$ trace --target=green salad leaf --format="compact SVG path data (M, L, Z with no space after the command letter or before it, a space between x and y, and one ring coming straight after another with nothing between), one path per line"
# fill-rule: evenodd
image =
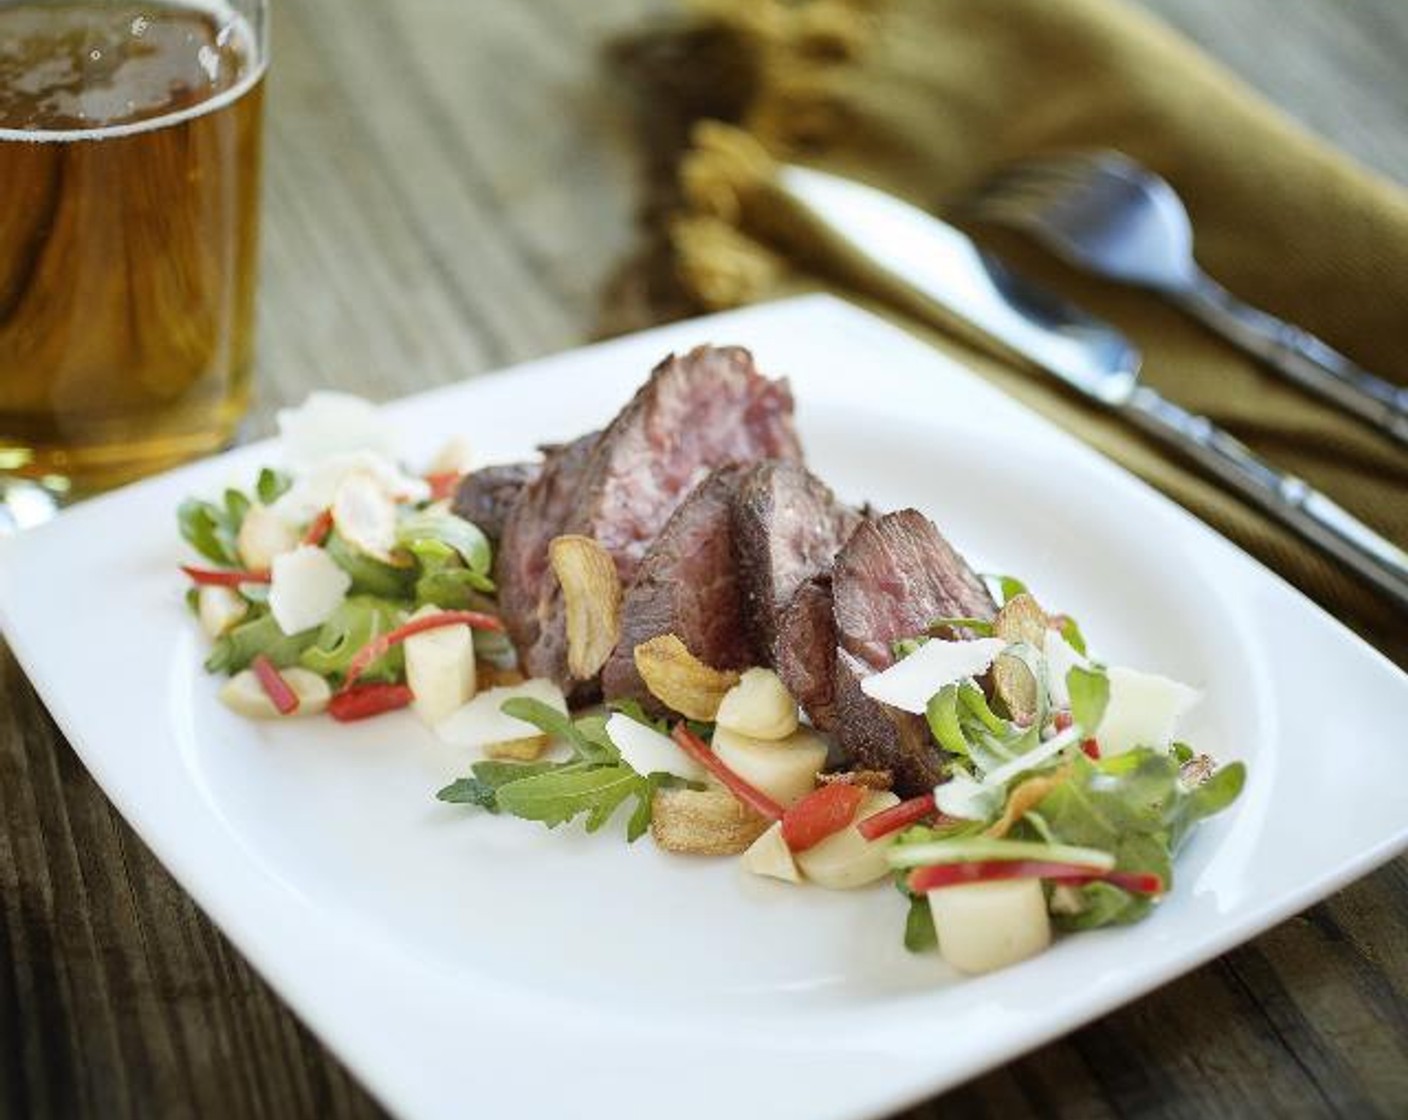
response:
M907 950L914 953L928 952L937 948L938 943L937 932L933 917L933 913L926 895L911 895L906 920L904 934L904 945Z
M635 798L635 806L626 825L627 840L632 843L649 829L654 793L666 779L663 775L641 776L624 761L605 733L605 716L593 715L574 720L546 704L530 698L516 697L503 703L502 711L568 743L574 755L568 762L524 764L485 761L474 764L471 777L460 779L438 792L439 799L470 805L543 823L552 828L582 816L587 833L600 830L622 805Z
M397 544L414 552L429 544L438 544L451 551L451 555L458 558L476 590L489 592L495 589L490 576L492 562L491 549L487 538L477 525L446 510L430 508L413 512L402 517L397 528Z
M301 655L316 640L318 633L316 628L303 631L294 635L285 635L271 614L265 613L248 621L238 624L216 639L204 664L207 671L232 675L248 667L257 655L265 654L277 668L286 668L299 664Z
M265 466L260 472L255 483L255 492L259 502L264 505L271 505L290 489L293 480L288 474Z
M1066 683L1070 698L1071 715L1074 722L1085 736L1094 735L1102 721L1109 699L1110 686L1107 675L1100 670L1082 668L1076 665L1067 672Z
M618 765L580 768L574 764L506 784L495 792L499 809L524 819L540 821L551 828L581 815L586 815L586 831L595 833L627 798L640 795L650 783L622 762Z
M1167 890L1172 886L1173 856L1195 823L1229 806L1241 790L1245 774L1243 765L1235 762L1220 769L1203 785L1190 790L1180 780L1180 763L1171 752L1141 748L1095 762L1076 754L1071 761L1072 774L1034 807L1042 823L1040 830L1024 818L1010 834L1015 838L1039 839L1100 849L1114 854L1116 870L1157 874ZM1057 924L1072 929L1133 922L1147 914L1154 901L1103 882L1076 888L1080 912L1056 914Z
M335 531L325 540L324 547L329 555L352 579L351 593L391 600L412 600L418 573L413 562L401 567L390 565L365 554L350 544Z
M516 762L497 760L482 760L471 767L472 777L458 779L437 792L437 798L448 803L470 804L494 813L498 813L497 791L509 783L547 772L555 768L555 764L548 762Z
M239 526L238 522L231 523L226 506L188 498L180 504L177 511L178 526L182 537L202 556L220 566L239 567L241 563L236 543Z
M344 600L316 632L315 639L301 652L299 664L326 677L335 677L344 674L355 656L369 641L395 628L402 622L402 611L392 603L369 595L355 595ZM404 650L397 645L370 664L359 678L362 682L393 682L400 679L404 664Z

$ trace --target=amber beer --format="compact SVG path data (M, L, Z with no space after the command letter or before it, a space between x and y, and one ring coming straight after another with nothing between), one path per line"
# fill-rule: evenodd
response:
M252 354L261 143L263 55L256 28L230 8L213 4L10 3L0 0L0 482L17 476L84 490L112 485L226 443L247 404Z

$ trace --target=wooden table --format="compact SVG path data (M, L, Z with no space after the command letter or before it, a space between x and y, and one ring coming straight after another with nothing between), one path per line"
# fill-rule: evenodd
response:
M280 0L274 23L277 63L271 91L261 357L262 390L250 429L265 432L272 409L326 383L384 399L581 343L599 328L603 282L630 245L636 154L601 69L599 46L612 34L670 10L669 0L521 0L515 3L420 0L349 5L342 0ZM0 652L0 1116L379 1116L381 1111L245 964L120 820L54 727L3 645ZM914 1111L913 1116L1408 1115L1408 861L1401 859L1307 912L1141 1001ZM1400 0L1144 0L1306 122L1384 173L1408 183L1408 6Z

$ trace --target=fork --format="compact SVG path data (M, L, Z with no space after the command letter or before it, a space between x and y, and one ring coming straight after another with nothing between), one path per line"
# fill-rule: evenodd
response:
M959 209L963 214L1025 230L1070 263L1108 279L1153 289L1301 386L1371 424L1398 441L1408 445L1408 391L1375 376L1309 332L1241 301L1201 270L1194 257L1191 222L1184 205L1167 181L1119 152L1107 150L1019 162L1002 171Z

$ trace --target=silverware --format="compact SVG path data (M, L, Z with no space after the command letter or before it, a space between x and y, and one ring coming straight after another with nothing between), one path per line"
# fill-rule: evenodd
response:
M1239 346L1263 360L1295 382L1408 445L1408 391L1373 375L1310 333L1239 300L1200 269L1194 258L1191 222L1183 204L1168 182L1119 152L1101 151L1020 162L1004 170L961 208L966 215L1024 229L1069 262L1102 277L1155 290Z
M1276 470L1205 418L1190 413L1138 382L1142 356L1129 340L1110 326L1018 277L956 229L905 202L859 183L801 167L783 166L777 183L819 226L923 306L957 319L1171 446L1372 583L1404 608L1408 608L1408 555L1302 480Z

